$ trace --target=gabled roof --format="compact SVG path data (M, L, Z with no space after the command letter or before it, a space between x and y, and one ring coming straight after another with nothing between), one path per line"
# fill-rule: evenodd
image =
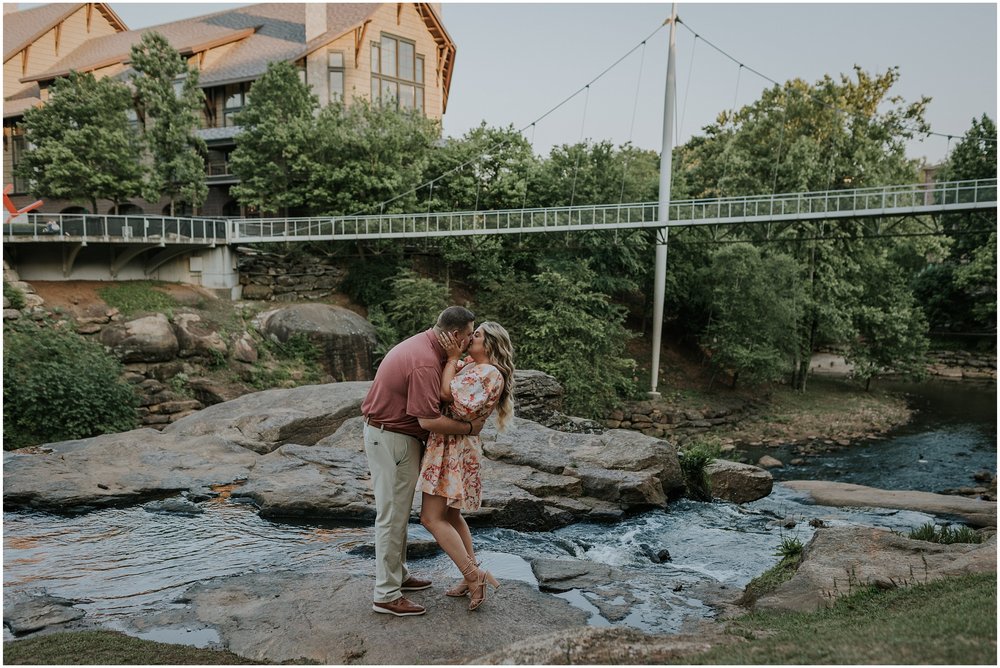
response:
M183 55L188 56L215 47L231 43L232 47L224 56L202 67L199 78L200 86L207 87L257 79L265 72L270 62L297 60L370 21L382 5L378 3L327 3L326 32L306 43L306 7L304 3L273 2L240 7L192 18L90 39L44 72L20 80L27 84L51 81L74 70L84 72L129 62L131 47L140 42L145 32L159 32ZM35 34L44 25L51 26L83 5L61 5L55 4L5 15L4 39L7 46L9 21L16 19L19 23L11 33L18 36L19 43L30 43L31 26L35 26ZM442 61L443 102L447 103L454 60L455 46L430 3L416 3L417 10L437 44ZM8 101L4 111L5 118L16 114Z
M3 58L5 62L50 30L61 21L83 7L86 3L55 3L4 14L3 41ZM126 26L116 14L104 3L95 3L95 7L119 30L127 30Z
M202 70L199 79L203 86L216 85L236 81L255 79L265 72L269 62L302 58L310 50L305 40L305 3L264 3L229 10L90 40L47 71L23 80L47 81L68 74L70 70L86 71L128 61L130 48L141 40L144 33L154 31L160 33L181 53L187 55L209 47L242 40L226 57ZM327 3L327 32L311 41L310 45L327 43L360 25L379 9L378 3Z

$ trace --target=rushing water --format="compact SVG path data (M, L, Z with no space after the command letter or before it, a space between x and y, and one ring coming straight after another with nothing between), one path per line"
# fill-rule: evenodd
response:
M260 518L252 506L220 499L201 504L206 512L193 516L148 512L143 506L103 510L75 516L25 512L4 513L4 593L45 590L52 595L79 600L89 619L112 627L127 628L129 618L168 609L190 584L219 576L292 568L307 572L329 572L331 568L365 574L373 572L373 560L353 549L372 542L372 527L277 523ZM677 632L685 623L713 616L698 592L703 587L738 589L778 561L774 553L784 538L792 536L806 543L814 531L807 521L817 517L829 525L860 523L905 531L933 520L927 515L909 511L840 509L813 505L779 483L770 497L742 506L723 503L673 502L668 510L648 512L614 524L578 524L551 532L528 533L502 529L477 530L474 537L483 562L499 577L537 584L529 562L536 558L577 559L612 568L612 581L592 592L571 591L558 595L588 612L593 625L623 624L654 632ZM948 387L946 402L921 386L916 422L884 441L850 448L812 459L810 465L774 472L779 479L806 478L835 479L883 487L933 490L969 485L974 471L996 469L995 388ZM415 569L443 582L456 575L447 557L442 554L414 562ZM204 645L218 640L209 629L183 634L153 631L141 635L154 639ZM647 554L668 549L671 561L654 564ZM410 525L412 538L431 538L421 526ZM793 529L782 528L790 517L797 522Z

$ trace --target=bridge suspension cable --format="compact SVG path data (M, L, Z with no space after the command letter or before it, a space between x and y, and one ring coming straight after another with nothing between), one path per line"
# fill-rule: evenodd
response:
M756 69L744 63L707 39L678 17L677 21L679 25L685 27L696 39L700 39L710 46L722 55L736 63L741 67L747 69L763 79L777 86L782 86L779 82ZM907 129L919 134L928 135L932 135L949 138L965 139L966 135L960 135L944 133L930 130L908 127ZM820 104L841 112L846 111L813 95L809 94L811 98ZM997 139L995 136L991 138L985 138L985 141L996 143Z
M522 135L528 128L534 126L545 118L553 113L603 77L638 49L645 46L646 42L651 39L668 24L669 19L658 27L644 39L629 50L587 83L530 123L516 131ZM377 207L383 208L388 204L418 191L432 183L463 169L478 160L485 153L505 146L510 140L501 140L482 150L479 155L468 160L430 180L414 187L396 196L376 204L369 205L350 215L358 216Z

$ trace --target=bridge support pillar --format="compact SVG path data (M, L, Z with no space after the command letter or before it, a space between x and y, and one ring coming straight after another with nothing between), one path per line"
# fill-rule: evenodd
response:
M652 355L650 370L651 386L647 396L652 399L657 399L661 396L657 389L658 383L666 273L669 209L671 194L672 148L673 143L676 79L675 72L675 37L677 18L677 10L675 2L671 10L667 66L665 89L662 146L660 162L658 213L658 222L663 226L658 229L655 262L654 285L654 301Z
M200 255L201 265L201 287L211 290L221 297L237 300L241 297L242 287L239 281L235 251L227 245L221 243L213 248L203 250Z

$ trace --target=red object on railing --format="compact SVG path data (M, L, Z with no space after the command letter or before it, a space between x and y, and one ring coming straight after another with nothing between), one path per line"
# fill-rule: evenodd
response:
M4 187L3 195L4 205L10 215L7 222L11 222L20 215L27 213L42 206L43 201L39 200L27 206L22 209L18 209L10 199L9 194L13 188L13 184L9 184Z

